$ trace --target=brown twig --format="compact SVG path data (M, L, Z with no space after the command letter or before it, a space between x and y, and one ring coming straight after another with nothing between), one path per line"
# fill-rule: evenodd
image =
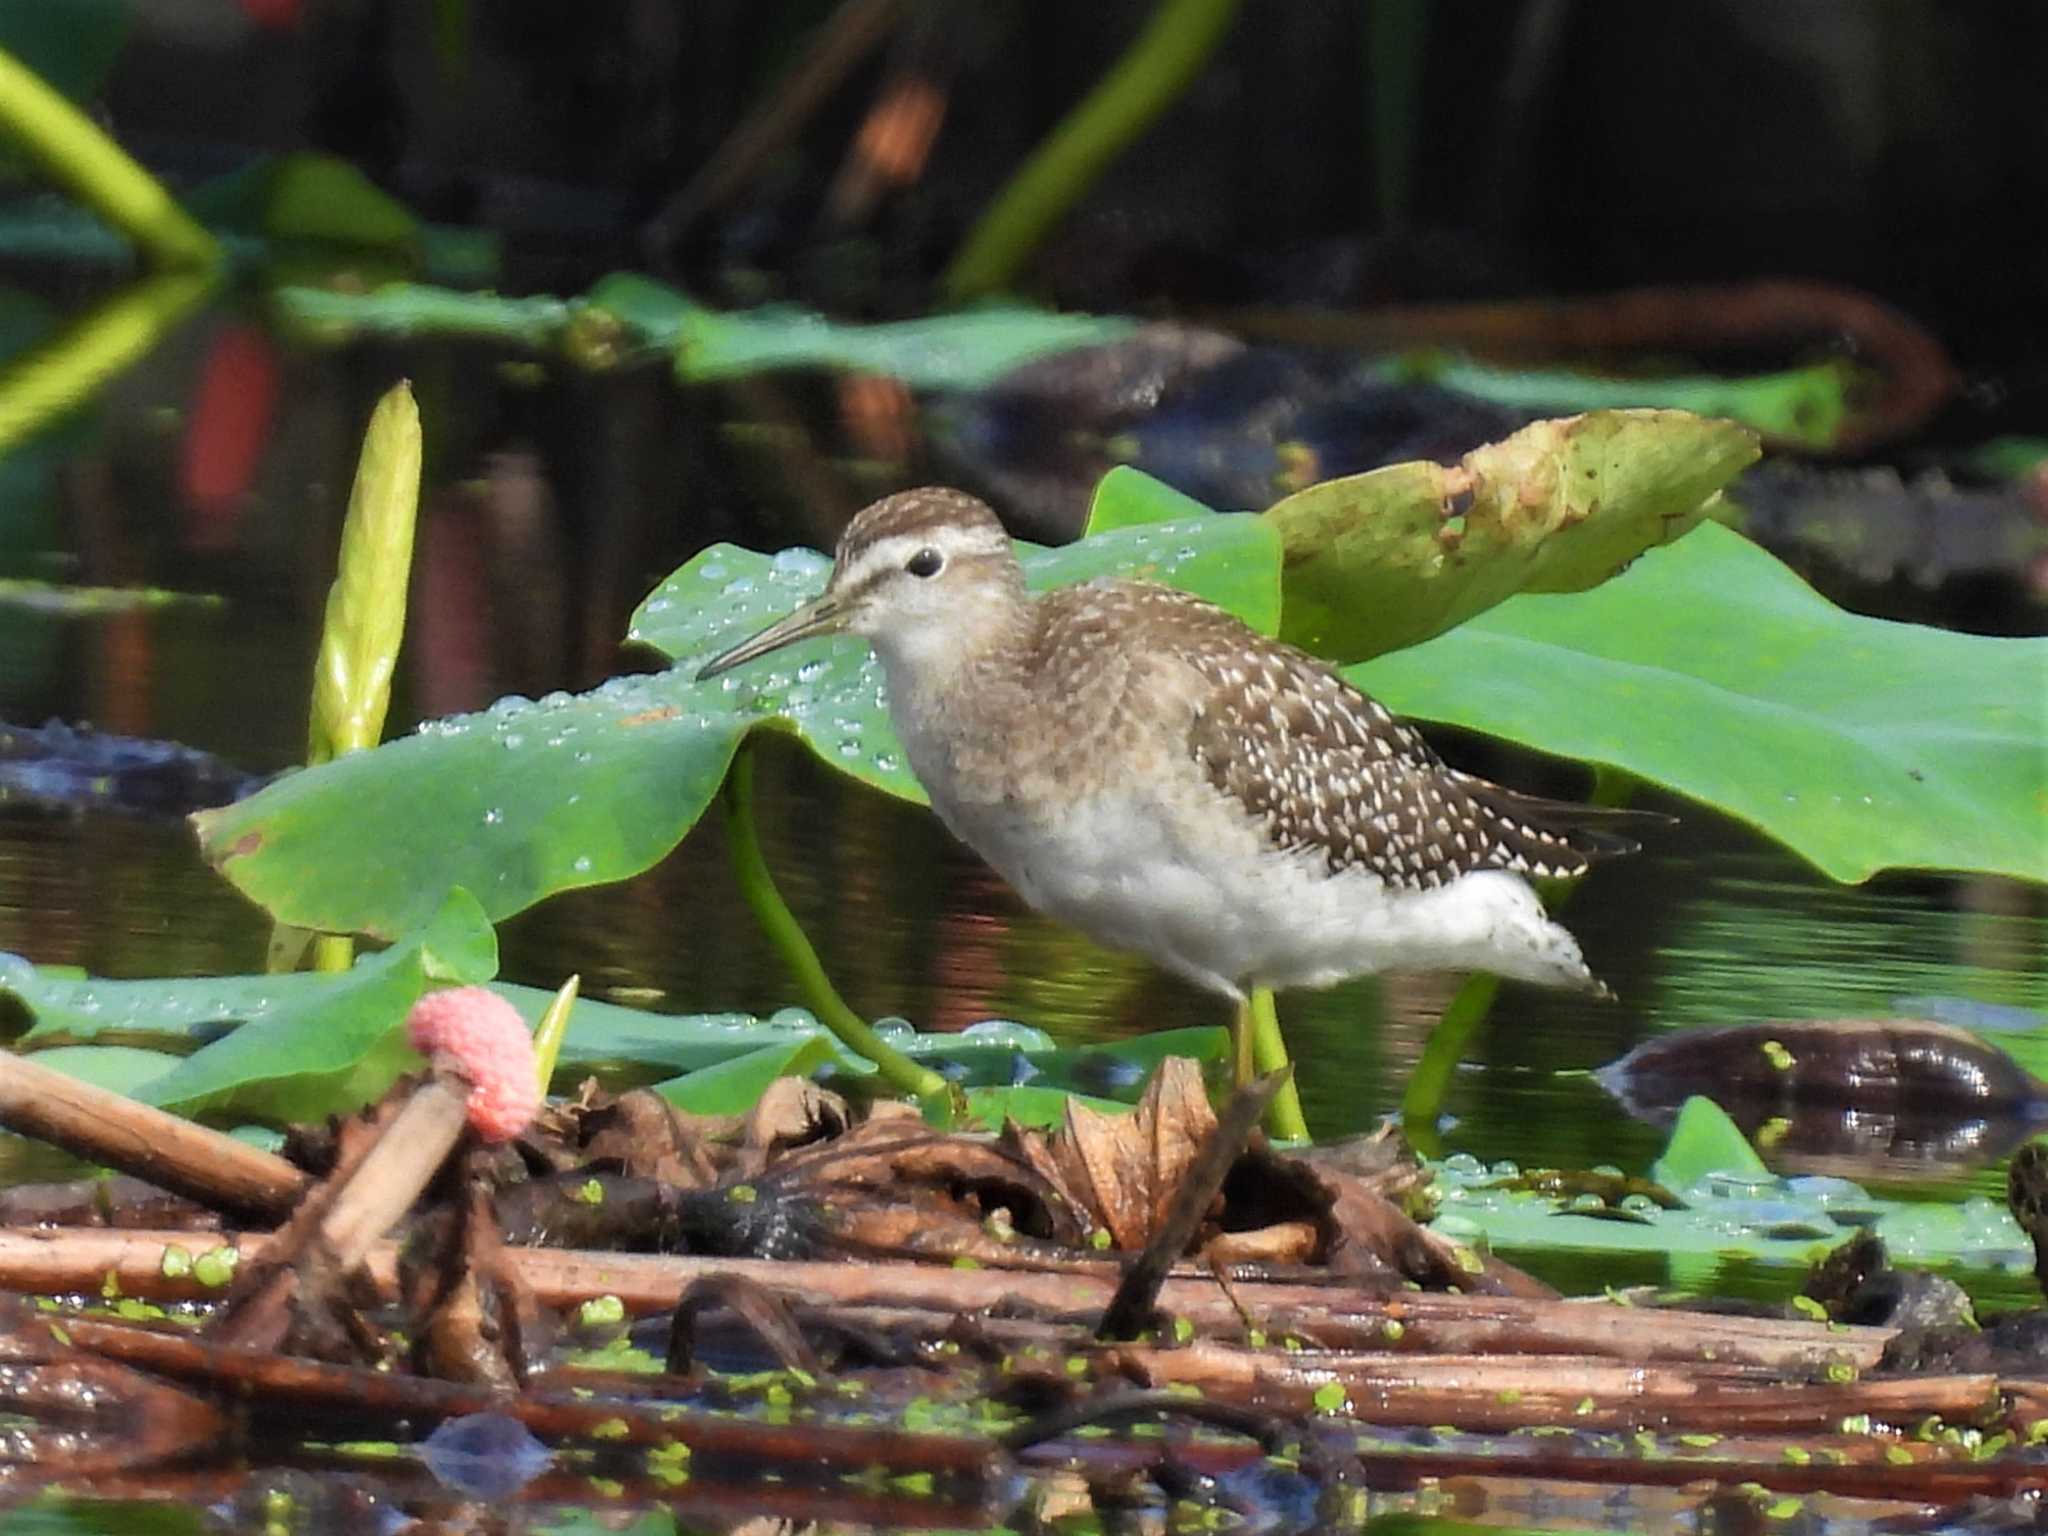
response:
M1838 1363L1866 1373L1877 1365L1895 1329L1660 1311L1613 1304L1408 1292L1382 1297L1349 1286L1237 1278L1237 1297L1271 1338L1297 1336L1326 1347L1380 1346L1397 1330L1405 1353L1596 1354L1622 1361L1712 1360L1818 1373ZM997 1308L1047 1318L1094 1319L1108 1303L1116 1282L1115 1272L1046 1274L908 1264L852 1264L515 1248L505 1256L544 1304L565 1308L600 1295L614 1295L636 1316L668 1311L692 1282L710 1275L738 1275L802 1295L816 1305L913 1307L947 1315ZM194 1278L165 1276L163 1254L174 1245L196 1253L239 1240L216 1232L0 1230L0 1289L49 1294L94 1288L109 1274L127 1295L157 1299L204 1299L211 1293ZM1211 1276L1194 1271L1170 1277L1161 1288L1160 1305L1204 1333L1226 1338L1242 1332L1242 1322ZM383 1295L394 1295L395 1249L377 1243L364 1262ZM249 1252L262 1238L242 1238Z
M597 1439L622 1446L658 1447L686 1444L694 1454L853 1467L880 1465L891 1471L980 1475L992 1469L995 1448L987 1440L821 1424L783 1425L676 1409L671 1403L643 1410L630 1402L537 1391L517 1393L218 1346L192 1337L87 1319L72 1319L64 1324L75 1345L129 1366L231 1392L245 1400L290 1403L295 1411L349 1423L387 1425L399 1417L418 1427L485 1411L506 1414L545 1439ZM304 1435L304 1423L290 1423L287 1433Z
M1291 1076L1291 1067L1284 1067L1237 1089L1201 1148L1187 1168L1150 1241L1128 1267L1095 1331L1103 1339L1131 1339L1155 1325L1159 1292L1173 1266L1182 1259L1223 1184L1271 1102Z
M1347 1412L1377 1424L1450 1425L1472 1431L1505 1431L1533 1424L1561 1424L1590 1429L1829 1430L1858 1413L1897 1421L1936 1416L1971 1422L1998 1408L1998 1379L1989 1375L1918 1377L1834 1384L1755 1379L1754 1372L1695 1364L1623 1364L1592 1357L1413 1356L1261 1351L1200 1342L1183 1348L1125 1345L1102 1351L1102 1365L1146 1387L1194 1386L1218 1401L1255 1401L1292 1414L1310 1413L1331 1388L1341 1389Z
M43 1066L26 1056L0 1051L0 1127L53 1144L74 1155L125 1172L167 1190L244 1217L279 1218L293 1209L312 1183L306 1174L281 1158L187 1120Z

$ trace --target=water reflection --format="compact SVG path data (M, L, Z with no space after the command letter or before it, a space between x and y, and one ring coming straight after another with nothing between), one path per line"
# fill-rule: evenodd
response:
M1894 998L1927 993L2048 1006L2048 928L2038 910L1987 910L1969 882L1905 879L1842 890L1695 812L1675 842L1604 870L1575 897L1571 922L1622 1001L1613 1005L1510 986L1450 1094L1448 1148L1535 1165L1642 1167L1661 1143L1661 1131L1629 1122L1587 1074L1650 1035L1689 1025L1740 1020L1888 1015ZM1072 1041L1223 1019L1217 1001L1031 913L924 812L851 786L780 741L762 753L759 800L764 844L786 895L851 1003L871 1017L897 1013L927 1028L957 1028L983 1017L1016 1017ZM112 975L199 974L257 968L265 938L263 917L201 865L182 827L14 816L0 820L0 948ZM504 969L511 978L549 985L578 970L588 993L673 1011L740 1009L767 1014L792 1000L789 983L736 896L715 818L700 826L665 864L632 882L565 895L504 925ZM1451 988L1443 977L1399 976L1286 998L1283 1009L1312 1123L1328 1136L1367 1129L1391 1109ZM2048 1033L2001 1033L1996 1043L2048 1076Z

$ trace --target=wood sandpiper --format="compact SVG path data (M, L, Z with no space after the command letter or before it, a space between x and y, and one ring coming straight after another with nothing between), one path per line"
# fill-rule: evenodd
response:
M1577 876L1595 859L1637 846L1613 829L1631 814L1528 797L1447 766L1417 732L1311 655L1260 635L1214 604L1160 584L1106 579L1032 595L1004 528L986 505L959 490L927 488L893 495L860 512L843 532L824 594L701 668L703 680L810 636L846 632L866 637L883 665L890 716L909 763L943 821L1034 906L1110 946L1133 951L1239 1005L1239 1074L1245 1073L1244 1008L1248 988L1318 987L1381 969L1473 970L1604 995L1571 934L1550 919L1524 877Z

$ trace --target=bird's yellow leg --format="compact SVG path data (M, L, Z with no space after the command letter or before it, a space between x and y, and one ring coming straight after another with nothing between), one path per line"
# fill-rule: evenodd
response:
M1251 1070L1261 1076L1288 1067L1290 1062L1278 1021L1274 995L1270 988L1255 987L1239 1014L1239 1027L1234 1031L1240 1084L1250 1079L1244 1070L1244 1058L1248 1050ZM1305 1141L1310 1139L1293 1076L1289 1077L1269 1105L1265 1121L1268 1132L1280 1140Z
M1243 1088L1256 1076L1254 1044L1255 1025L1252 1000L1246 999L1237 1003L1231 1026L1230 1036L1231 1050L1231 1080L1233 1088Z

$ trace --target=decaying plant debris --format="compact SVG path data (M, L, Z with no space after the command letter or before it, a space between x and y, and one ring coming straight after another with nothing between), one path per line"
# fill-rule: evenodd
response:
M1933 1506L2048 1487L2048 1460L2029 1447L2048 1410L2048 1380L2019 1332L1974 1344L1921 1311L1913 1328L1573 1301L1414 1222L1420 1172L1391 1137L1302 1153L1270 1149L1252 1133L1266 1081L1214 1114L1195 1063L1167 1062L1134 1114L1107 1117L1075 1103L1057 1132L939 1133L901 1104L857 1108L803 1080L782 1079L742 1118L687 1116L646 1090L559 1103L515 1146L491 1149L468 1137L412 1176L427 1192L390 1240L361 1215L360 1170L389 1162L433 1084L407 1083L360 1117L296 1134L287 1159L213 1155L210 1132L168 1146L140 1105L38 1098L5 1060L7 1116L106 1163L140 1165L184 1200L126 1180L95 1200L15 1192L11 1208L36 1223L0 1229L0 1288L72 1301L5 1306L0 1377L12 1430L0 1488L24 1489L84 1471L167 1488L212 1449L303 1456L306 1441L410 1437L473 1414L499 1414L554 1448L556 1470L535 1475L528 1497L657 1498L716 1515L764 1468L778 1469L775 1513L899 1524L1042 1519L1063 1500L1241 1502L1243 1468L1285 1467L1311 1514L1275 1529L1343 1529L1366 1490L1458 1475L1862 1496ZM1837 1319L1868 1308L1889 1272L1873 1239L1817 1277L1810 1309ZM93 1302L117 1298L116 1315L200 1300L218 1304L173 1318L107 1316ZM193 1202L205 1198L270 1230L238 1230ZM873 1478L851 1504L843 1476L863 1468ZM562 1492L568 1463L600 1484Z

